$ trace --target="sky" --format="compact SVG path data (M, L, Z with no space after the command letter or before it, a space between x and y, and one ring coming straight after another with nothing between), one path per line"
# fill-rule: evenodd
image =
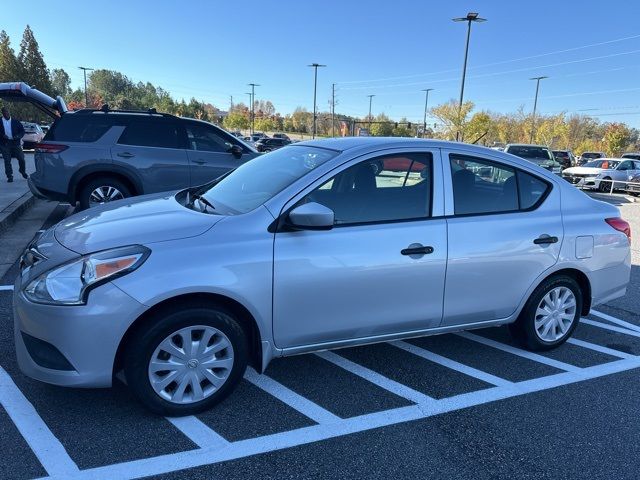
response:
M338 112L363 118L369 111L369 95L373 95L372 113L422 122L425 98L422 89L431 88L429 107L459 97L467 25L450 20L476 11L488 21L472 25L465 95L479 110L514 112L521 106L528 112L533 108L536 76L549 76L539 84L538 113L549 114L564 112L594 115L603 122L622 121L640 128L640 3L636 0L534 0L396 0L354 1L346 0L218 1L121 0L67 1L31 0L28 8L2 8L1 27L7 31L17 52L24 26L31 25L49 68L63 68L71 75L73 88L83 86L80 66L118 70L135 81L148 81L169 91L178 98L198 97L226 111L231 99L248 103L249 83L257 83L256 99L271 100L280 113L290 113L298 106L313 110L313 69L306 66L315 62L328 65L318 70L318 109L327 112L334 82Z

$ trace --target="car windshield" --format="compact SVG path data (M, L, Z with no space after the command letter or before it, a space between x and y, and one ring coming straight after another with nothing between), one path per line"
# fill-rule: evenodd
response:
M589 153L587 152L582 154L582 158L600 158L600 154L596 153Z
M248 212L258 207L300 178L337 155L337 151L307 146L288 146L256 158L242 165L204 192L203 196L210 202L219 213L232 214L239 214Z
M548 149L542 147L528 146L511 146L508 151L508 153L527 159L536 159L553 160L552 156Z

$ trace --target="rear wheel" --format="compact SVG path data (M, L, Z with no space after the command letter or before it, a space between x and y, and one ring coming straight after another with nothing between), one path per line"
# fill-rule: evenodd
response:
M80 190L78 198L81 209L85 209L106 203L126 198L132 196L130 188L123 182L118 179L111 177L98 177L87 182Z
M539 286L533 292L515 323L509 325L512 336L526 347L532 350L548 350L564 343L574 331L579 321L582 308L582 294L579 286L573 278L562 275L547 279Z
M149 323L150 328L139 331L129 340L125 356L125 374L128 385L142 403L153 412L167 416L180 416L198 413L210 408L222 400L233 390L244 374L248 360L247 340L243 330L231 313L219 307L204 305L181 306L159 315Z

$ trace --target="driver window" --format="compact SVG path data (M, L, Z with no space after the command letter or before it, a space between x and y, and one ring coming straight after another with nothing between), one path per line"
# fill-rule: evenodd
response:
M228 152L232 145L214 130L206 125L189 124L186 128L188 140L189 149L198 151L219 152Z

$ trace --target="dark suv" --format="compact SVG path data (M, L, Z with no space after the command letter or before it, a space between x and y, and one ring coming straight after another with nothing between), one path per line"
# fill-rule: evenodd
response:
M260 152L267 152L272 151L287 145L291 143L290 139L278 138L262 138L255 143L256 149Z
M111 110L106 106L99 110L85 109L74 112L67 112L63 102L57 101L23 84L0 84L0 97L8 97L7 91L3 91L2 85L24 85L20 100L28 101L59 115L42 141L35 148L35 172L29 178L30 189L36 196L79 204L83 208L136 195L176 190L207 183L259 154L252 147L225 131L207 122L158 113L153 109L146 111ZM15 99L15 90L11 94Z

